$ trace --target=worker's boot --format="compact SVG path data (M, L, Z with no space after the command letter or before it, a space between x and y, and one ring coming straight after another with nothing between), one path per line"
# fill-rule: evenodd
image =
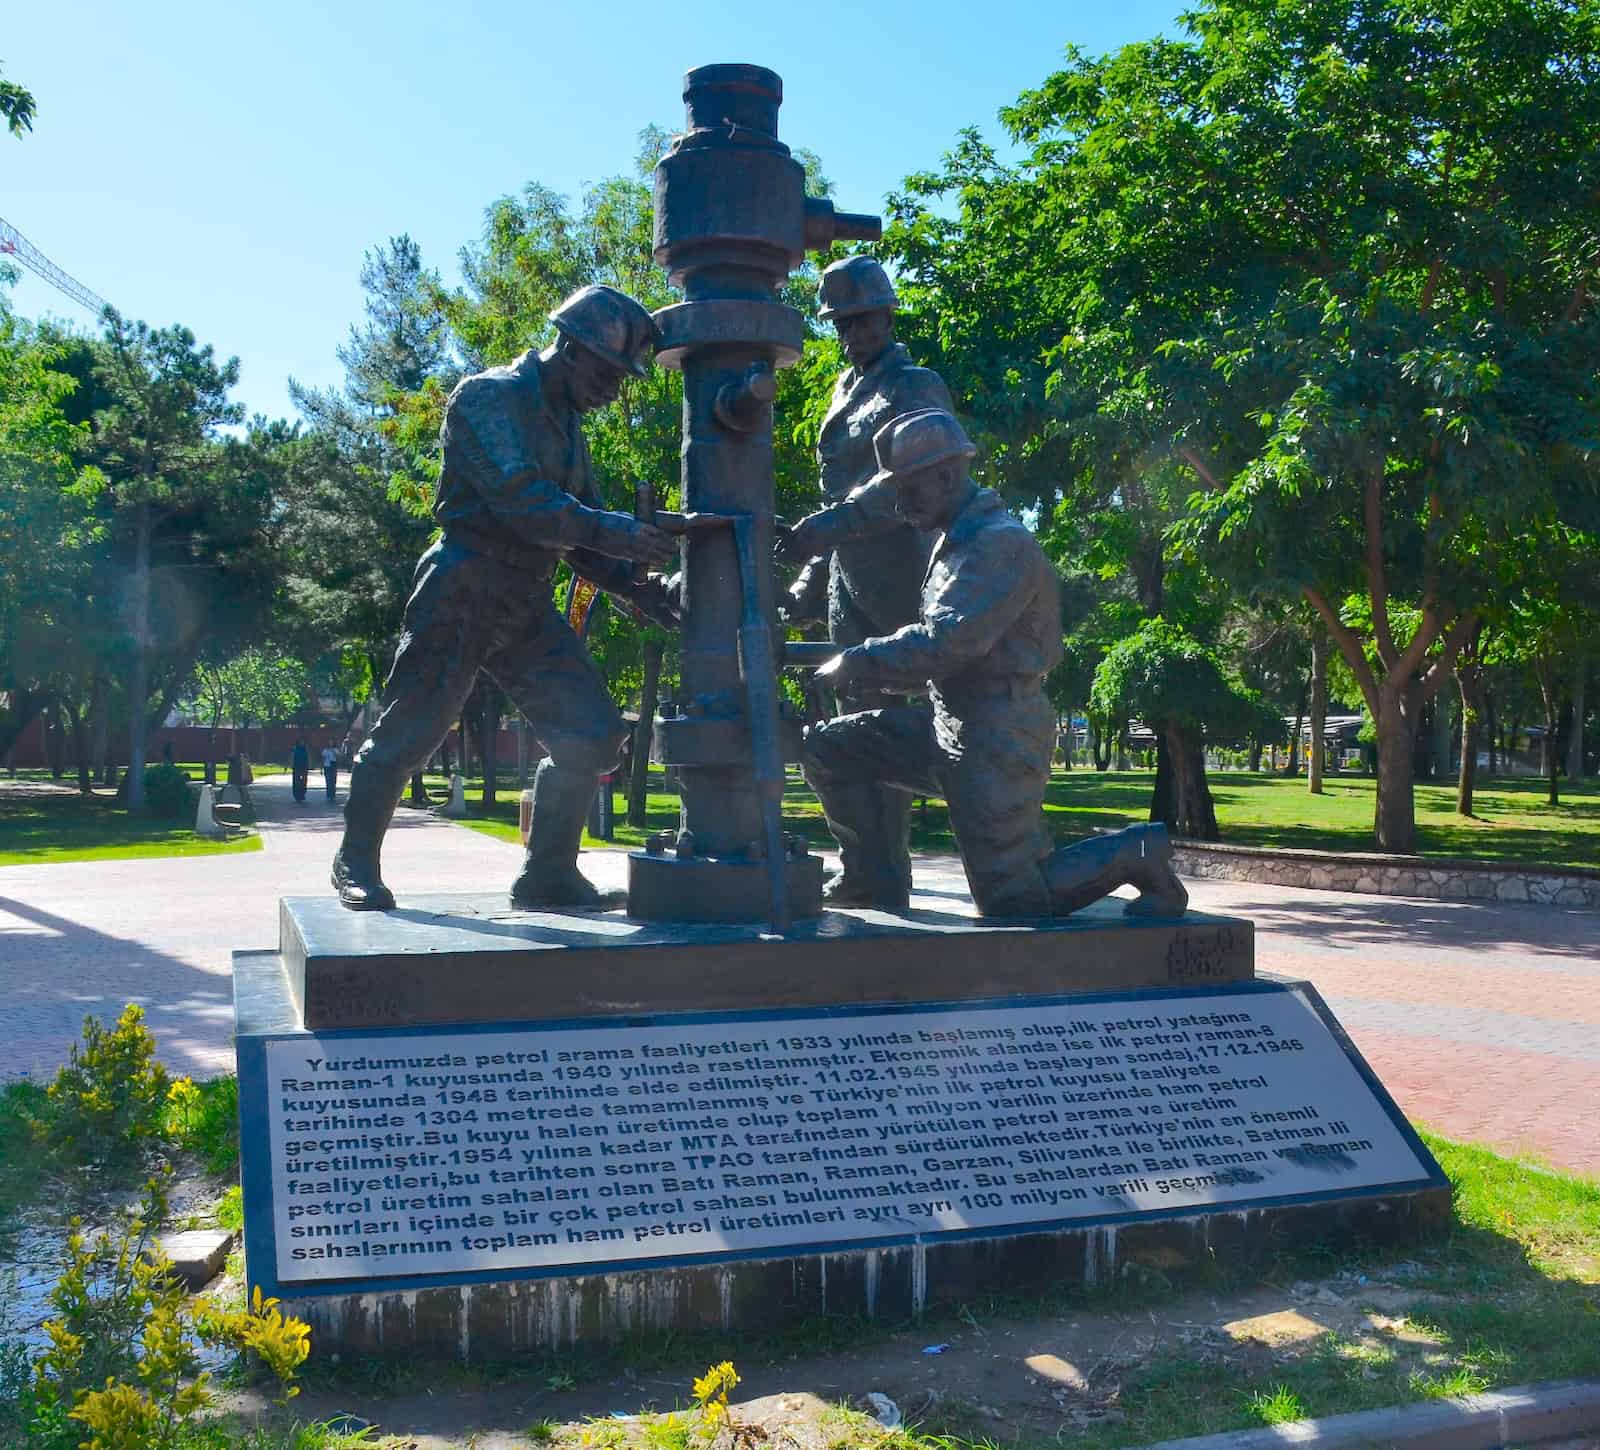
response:
M345 832L332 866L331 879L343 905L354 910L391 910L395 904L394 896L381 880L380 857L382 839L394 808L394 801L386 797L384 785L371 768L358 760L351 773L349 793L345 809Z
M548 760L542 762L535 777L532 815L525 863L510 891L511 904L520 909L602 909L613 899L602 893L578 871L576 864L584 823L598 784L598 776L590 772L563 770Z
M906 793L869 783L828 786L823 802L828 824L840 847L841 871L823 890L824 904L833 907L862 907L902 914L909 909L910 869L908 842L910 798Z
M1164 823L1150 823L1132 829L1140 833L1137 856L1129 861L1128 881L1140 891L1139 896L1124 907L1124 915L1163 918L1181 917L1188 909L1188 894L1172 863L1172 849L1167 829Z
M1164 824L1149 823L1098 836L1052 851L1038 866L1048 892L1051 914L1063 917L1107 895L1123 884L1133 884L1141 894L1124 906L1124 914L1152 917L1178 917L1187 910L1188 894L1172 867L1170 842Z

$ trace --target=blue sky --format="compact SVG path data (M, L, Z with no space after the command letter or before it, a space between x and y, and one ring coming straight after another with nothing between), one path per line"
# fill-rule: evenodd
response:
M1001 140L995 112L1056 67L1068 42L1096 52L1173 27L1173 0L1126 0L1117 6L905 0L865 3L690 5L411 0L197 4L184 0L52 0L51 5L10 5L0 40L2 74L34 91L39 109L34 133L18 143L0 133L0 214L65 270L128 314L160 325L180 321L243 367L237 395L250 411L289 417L286 376L321 385L341 380L335 351L361 307L358 273L364 248L402 231L418 239L426 262L454 279L456 250L476 235L488 203L534 179L568 194L630 166L638 129L682 124L681 73L712 60L767 64L785 77L782 139L817 151L845 209L874 211L907 172L932 166L965 124ZM27 272L12 297L21 314L89 321L82 311Z

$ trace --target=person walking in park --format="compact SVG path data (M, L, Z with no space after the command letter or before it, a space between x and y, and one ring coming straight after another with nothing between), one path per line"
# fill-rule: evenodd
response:
M810 560L789 593L783 616L793 625L826 616L831 642L845 648L890 633L918 619L922 582L932 542L897 514L893 488L872 483L877 468L873 435L891 418L926 407L953 413L951 395L937 372L914 365L907 349L895 340L894 314L899 302L884 268L872 258L857 255L834 263L821 273L818 318L833 323L849 365L839 377L818 440L819 483L826 505L778 535L777 557L792 564ZM911 796L868 780L852 787L861 799L852 814L861 827L841 847L841 873L823 893L831 905L893 907L910 888L909 832ZM891 691L880 696L882 705L899 704L902 697Z
M331 874L343 904L353 909L389 909L395 898L380 877L381 842L411 773L435 752L463 708L481 669L487 669L511 698L547 754L535 777L532 823L524 865L510 892L517 907L597 907L603 898L576 868L582 828L600 777L615 766L627 728L588 652L552 601L552 575L563 558L577 572L664 625L677 625L675 594L659 574L636 580L634 563L663 568L677 559L677 541L657 527L602 507L582 426L582 415L614 401L625 378L646 376L659 333L647 311L613 287L589 286L573 294L551 314L559 338L547 348L463 379L447 402L441 437L443 462L433 510L443 535L420 559L384 698L389 702L354 758L342 840Z
M324 745L320 753L321 762L325 783L326 799L330 802L335 801L338 770L338 751L331 745Z
M309 770L309 750L302 736L296 740L292 750L291 762L293 799L297 802L303 803L307 795Z
M1053 850L1042 811L1057 720L1043 689L1044 675L1063 657L1056 571L1030 531L1007 511L999 495L971 480L967 464L976 451L953 415L929 408L886 422L873 439L879 467L871 485L894 488L899 515L910 525L937 538L923 584L918 620L885 637L869 638L831 658L818 672L840 694L929 692L930 706L901 704L844 715L806 730L801 762L841 849L878 829L864 783L945 799L975 906L985 916L1064 916L1127 883L1140 889L1128 912L1163 917L1183 914L1188 896L1172 867L1170 844L1162 825L1137 826ZM887 899L898 881L879 881L879 899ZM896 895L896 909L907 909L908 892Z

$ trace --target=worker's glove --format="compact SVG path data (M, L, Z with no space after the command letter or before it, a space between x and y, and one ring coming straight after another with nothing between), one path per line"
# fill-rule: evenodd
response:
M780 525L776 531L775 544L775 556L779 563L800 564L824 554L834 547L843 531L840 526L845 521L837 506L821 509L792 525Z
M778 616L781 623L798 627L825 619L827 612L827 561L812 561L778 601Z
M638 612L651 622L665 629L674 630L681 627L681 574L666 576L653 574L634 586L629 595L629 601Z
M597 552L611 557L640 562L659 568L664 568L676 562L678 557L677 540L663 530L622 513L600 511L597 515L594 538L589 546Z

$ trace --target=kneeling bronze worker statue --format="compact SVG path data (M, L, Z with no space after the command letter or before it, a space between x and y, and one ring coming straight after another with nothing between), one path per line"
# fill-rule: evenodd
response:
M1172 868L1170 844L1161 825L1139 826L1054 849L1041 814L1057 723L1041 682L1062 655L1059 591L1055 570L1030 531L1007 511L999 495L971 480L967 463L976 451L954 416L939 409L921 409L887 421L873 437L878 469L872 483L893 486L899 515L918 530L939 535L923 582L919 621L841 651L818 671L840 693L928 690L930 706L902 705L847 714L808 729L801 762L837 840L859 849L876 827L873 818L860 819L861 783L871 781L945 799L975 905L984 917L1067 915L1127 883L1140 889L1128 912L1162 917L1183 915L1188 895ZM880 882L880 901L891 897L893 881Z
M560 561L663 624L677 624L676 594L659 575L636 580L634 562L663 567L677 559L677 541L653 525L601 508L580 417L615 400L623 377L646 375L659 333L646 310L609 286L577 291L550 315L560 335L549 348L463 379L449 398L441 436L443 463L433 511L443 534L420 558L385 696L388 703L354 758L342 840L331 874L344 906L388 910L395 902L379 871L382 840L408 779L438 748L484 669L501 685L548 754L537 771L528 855L510 894L513 905L525 908L596 907L603 899L575 866L584 820L600 777L615 767L628 730L587 650L553 604L552 577Z

